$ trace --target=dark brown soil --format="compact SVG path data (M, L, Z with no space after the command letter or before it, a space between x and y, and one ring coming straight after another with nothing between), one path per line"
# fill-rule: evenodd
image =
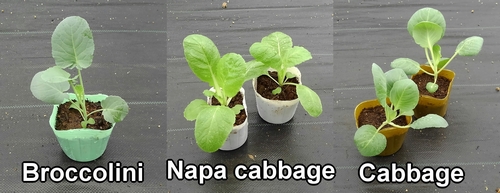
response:
M272 100L293 100L298 98L296 91L296 86L292 85L286 85L282 86L282 92L276 95L275 95L271 92L278 87L278 84L268 76L266 75L262 75L257 78L257 92L263 97ZM296 77L289 79L285 82L295 83L299 83L298 79ZM269 75L275 79L276 81L278 78L277 72L270 72L269 70Z
M238 104L243 105L243 96L240 91L235 97L234 96L231 100L228 106L231 108ZM236 115L236 118L234 126L236 126L242 124L245 120L247 116L244 109L242 109L239 114ZM212 97L211 102L212 105L220 105L220 102L214 97Z
M434 93L432 94L428 92L426 88L426 84L429 82L433 82L434 81L434 77L430 75L424 73L419 75L416 75L411 79L417 84L420 94L431 96L436 98L441 99L445 98L447 94L449 85L451 81L448 79L444 77L438 76L438 78L436 84L438 84L438 90Z
M363 109L361 113L358 118L358 124L361 128L362 125L367 125L367 124L375 126L377 129L386 119L384 108L381 106L375 106L377 107L367 108ZM401 116L392 122L398 125L403 126L407 125L405 116ZM388 124L383 127L384 128L390 127L392 126Z
M56 117L56 121L55 130L65 130L82 128L81 123L84 120L78 110L72 108L70 109L71 102L66 102L66 103L59 105L58 111ZM87 124L87 128L91 129L104 130L110 129L113 125L105 120L101 112L96 112L89 116L95 120L95 124ZM94 103L95 102L86 101L86 105L87 113L89 113L102 108L100 102Z

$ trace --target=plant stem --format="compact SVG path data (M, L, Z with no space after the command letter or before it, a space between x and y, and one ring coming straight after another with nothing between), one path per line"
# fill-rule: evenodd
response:
M81 93L78 93L82 95L80 96L79 97L77 93L77 98L82 97L78 100L80 100L80 104L82 109L85 116L83 118L86 122L88 117L88 116L86 108L84 85L80 69L77 69L80 83L81 87Z

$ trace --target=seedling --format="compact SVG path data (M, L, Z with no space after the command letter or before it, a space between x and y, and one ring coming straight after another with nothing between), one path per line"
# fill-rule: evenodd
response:
M379 128L376 128L372 125L364 125L357 129L354 137L354 141L360 153L364 156L375 156L383 152L387 145L387 141L384 135L378 132L386 125L390 125L397 128L404 128L423 129L433 127L439 127L443 128L449 126L446 120L440 116L435 114L430 114L420 118L409 125L403 126L393 123L394 120L401 116L413 116L413 110L418 103L419 97L419 92L416 84L406 76L403 70L399 69L393 69L385 73L382 70L375 62L372 66L372 74L377 98L382 107L384 108L386 119ZM390 101L390 104L387 103L387 97Z
M232 53L228 53L221 57L215 44L208 38L202 35L197 34L193 34L186 37L183 41L184 52L186 60L193 73L202 81L207 83L212 87L214 91L208 90L203 91L203 94L208 97L214 97L222 104L219 106L213 106L208 104L206 100L197 99L193 100L184 110L184 117L190 121L196 120L195 125L195 138L198 145L203 151L210 152L214 152L221 148L229 135L235 122L235 115L243 109L243 105L236 105L232 108L228 107L231 100L239 91L243 84L246 80L247 68L245 61L240 54Z
M257 42L252 45L249 50L250 54L256 59L248 63L257 75L267 75L279 85L279 87L272 91L274 95L281 93L283 85L292 85L296 86L297 95L300 102L309 115L313 117L318 117L322 112L322 105L319 96L310 88L304 85L286 82L286 80L297 76L291 73L287 73L287 69L300 64L312 58L311 53L303 47L299 46L293 46L291 37L281 32L275 32L261 39L261 42ZM279 78L277 80L273 78L267 73L269 68L276 70Z
M426 84L426 88L430 93L434 93L438 89L438 85L436 83L438 78L438 74L458 55L463 56L476 56L480 51L483 44L483 38L476 36L469 37L460 42L451 58L443 58L441 54L441 47L436 43L444 36L446 28L446 22L441 12L432 8L422 8L414 13L408 22L407 27L409 33L413 38L416 44L420 45L424 50L427 62L432 69L432 72L428 72L421 68L419 63L409 58L398 58L391 63L391 67L403 69L407 75L412 75L418 73L420 69L425 73L434 77L434 82L429 82Z
M70 107L79 111L83 119L81 123L82 128L87 128L87 124L95 124L95 120L89 117L90 115L101 111L105 120L111 123L115 123L123 120L128 113L129 108L126 102L120 96L109 96L101 102L102 108L88 113L85 105L86 101L82 75L81 71L91 66L93 58L94 48L94 44L92 32L86 20L77 16L72 16L66 18L58 24L51 37L52 52L52 56L55 60L55 66L39 72L34 75L31 83L30 90L35 97L43 102L56 105L61 104L66 100L72 103ZM71 87L76 97L76 100L70 100L68 93L64 93ZM64 69L74 69L76 67L77 75L73 77Z

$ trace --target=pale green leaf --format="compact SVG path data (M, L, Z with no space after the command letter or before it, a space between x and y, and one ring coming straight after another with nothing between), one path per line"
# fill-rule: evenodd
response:
M196 119L194 133L196 142L201 149L206 152L214 152L218 150L224 144L232 129L235 121L235 115L233 111L228 107L224 106L210 106L203 109L198 115Z
M405 116L413 116L414 115L414 111L412 110L406 110L408 111L404 111L400 113L400 115Z
M429 114L416 120L411 124L411 127L415 129L435 128L446 128L448 125L447 121L442 117L438 115L434 114Z
M62 68L71 68L84 69L90 66L92 63L95 46L94 45L93 36L89 26L86 20L78 16L71 16L66 18L58 24L53 33L51 38L52 50L52 55L55 60L56 65Z
M187 62L190 68L195 75L202 81L209 83L210 86L213 86L213 76L212 71L218 63L220 59L220 55L218 50L215 44L209 38L202 35L196 34L191 34L186 37L183 41L184 54Z
M58 83L51 83L44 81L42 77L43 71L36 74L35 74L31 82L30 89L32 93L35 97L36 98L46 103L51 104L61 104L63 103L65 99L69 98L68 94L63 92L69 90L70 86L70 85L67 81Z
M272 90L272 94L275 95L280 94L282 90L281 87L277 87L276 89Z
M297 94L301 104L308 114L313 117L318 117L322 112L322 104L319 96L311 89L306 86L302 85L296 84L296 88Z
M425 21L431 22L439 26L443 29L442 34L440 37L443 37L445 32L446 26L446 21L444 17L440 11L436 9L427 7L426 8L422 8L418 10L413 14L409 20L407 25L407 29L410 35L413 36L414 27L419 23Z
M438 84L432 82L428 82L426 85L427 92L428 91L430 92L428 93L433 93L437 91L438 87L439 87Z
M414 109L418 103L419 99L419 93L417 85L412 80L408 79L403 79L405 80L400 80L394 83L392 90L390 94L390 99L395 108L395 110L399 110L405 112L405 111L409 111Z
M242 109L243 111L244 107L244 106L239 104L237 105L236 105L232 108L230 109L233 110L234 114L239 114Z
M482 37L474 36L467 38L458 44L456 51L460 56L474 56L478 54L481 50L482 49L483 41L484 41Z
M387 83L385 75L381 68L376 64L374 62L372 65L372 72L374 85L377 98L380 103L384 108L387 107L386 101L387 95Z
M211 105L208 105L206 101L200 99L196 99L192 101L191 101L185 109L184 112L184 118L185 116L186 120L191 121L195 120L200 112L205 108L209 107Z
M42 79L47 82L52 83L58 83L67 81L72 80L70 77L71 75L59 66L53 66L42 72Z
M442 55L441 54L441 47L437 44L435 44L432 48L433 56L434 58L433 65L438 64L441 60Z
M261 62L266 66L266 70L270 67L275 69L279 69L280 65L280 61L281 59L277 49L275 49L272 45L260 42L255 42L257 43L252 44L249 50L250 53L255 60Z
M209 97L209 98L214 96L215 92L210 90L204 90L203 92L204 96Z
M423 48L427 48L432 49L433 46L441 39L443 32L443 28L442 28L438 25L434 23L428 22L420 22L413 28L413 32L412 36L414 39L416 44L418 44Z
M243 84L245 80L246 64L244 60L241 55L233 53L228 53L223 56L219 61L219 62L214 70L214 74L218 84L222 88L222 92L224 92L226 97L234 97L239 91Z
M109 96L101 102L102 110L103 108L102 115L103 115L105 120L111 123L114 123L122 121L125 118L129 111L129 107L126 102L125 100L118 96Z
M448 61L451 59L449 58L442 58L438 64L437 66L438 68L437 69L439 70L444 67L445 64L449 62Z
M369 157L371 156L375 156L381 153L385 150L387 144L387 140L383 134L377 132L377 130L374 126L370 125L364 125L357 129L357 130L354 137L354 141L358 150L359 151L361 155Z
M287 79L291 79L295 77L296 77L296 75L290 72L286 72L286 75L285 75Z
M413 75L419 72L420 68L420 64L417 62L409 58L397 58L399 59L395 59L392 63L391 61L391 67L394 68L399 68L403 70L407 75Z
M295 47L291 48L288 50L283 58L283 63L286 68L292 67L302 63L308 60L312 59L311 53L306 49L303 47L297 46L293 46Z
M402 69L398 68L394 68L396 69L392 69L386 72L385 73L387 84L387 93L390 93L392 89L394 83L400 80L407 79L408 79L407 75L405 73Z
M267 73L269 67L265 65L264 64L264 63L254 60L247 62L246 67L245 77L245 81L255 78Z

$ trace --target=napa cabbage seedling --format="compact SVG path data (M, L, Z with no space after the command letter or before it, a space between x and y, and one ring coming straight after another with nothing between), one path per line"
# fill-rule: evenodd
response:
M215 106L208 104L206 100L196 99L189 103L184 112L184 117L190 121L196 120L194 133L197 144L203 151L210 152L215 152L222 146L229 135L235 122L235 116L243 109L243 105L235 105L232 109L228 106L232 98L236 95L247 79L247 74L251 73L241 55L234 53L228 53L221 57L215 44L207 37L197 34L193 34L186 37L183 41L184 54L187 62L193 73L202 81L207 83L212 87L214 91L208 90L203 91L203 94L208 97L214 97L220 102L221 106Z
M88 116L101 111L105 120L111 123L115 123L123 120L128 113L129 108L126 102L120 96L109 96L101 102L102 109L96 110L91 112L87 112L86 105L85 91L83 83L82 70L91 66L93 58L94 49L94 44L92 32L86 20L78 16L72 16L66 18L58 24L51 37L52 55L55 61L55 66L39 72L35 74L31 82L30 90L35 97L43 102L56 105L61 104L66 100L72 103L69 107L79 111L83 119L81 123L82 128L87 128L87 124L95 124L95 120ZM66 93L71 87L76 97L75 101L69 99L68 93ZM76 75L72 77L66 69L76 69Z
M248 75L267 75L280 86L273 91L273 94L280 94L282 85L292 85L296 86L297 95L300 102L303 107L311 117L318 117L322 112L322 105L319 96L310 88L304 85L285 82L289 79L297 76L287 72L287 69L300 64L312 58L311 53L303 47L299 46L294 46L291 37L281 32L275 32L261 39L261 42L257 42L251 45L249 51L255 60L249 62L249 66L251 66L252 72ZM276 70L279 78L277 80L271 77L268 73L269 68Z
M404 128L423 129L432 127L439 128L443 128L449 126L446 120L440 116L435 114L430 114L420 118L409 125L403 126L393 123L394 120L401 116L413 116L413 110L418 103L419 97L419 92L416 84L406 76L403 70L396 68L384 73L380 67L375 62L372 66L372 73L377 99L383 108L384 108L386 119L379 128L376 128L372 125L364 125L357 129L354 137L354 141L360 153L364 156L375 156L383 152L387 145L387 141L384 135L378 132L386 125L390 125L397 128ZM385 101L388 97L390 101L390 105Z
M444 17L440 11L432 8L422 8L414 13L408 22L407 27L408 32L413 38L416 44L422 47L424 50L427 61L433 72L429 72L422 69L421 68L419 63L409 58L398 58L391 63L391 67L403 69L407 75L412 75L418 73L420 69L425 73L434 77L434 81L426 83L426 88L430 93L434 93L438 89L438 85L436 83L438 78L438 74L458 55L463 56L476 56L480 51L483 44L483 38L478 36L472 36L467 38L460 42L456 48L454 53L451 58L442 57L441 52L441 48L437 42L444 36L446 28L446 22Z

